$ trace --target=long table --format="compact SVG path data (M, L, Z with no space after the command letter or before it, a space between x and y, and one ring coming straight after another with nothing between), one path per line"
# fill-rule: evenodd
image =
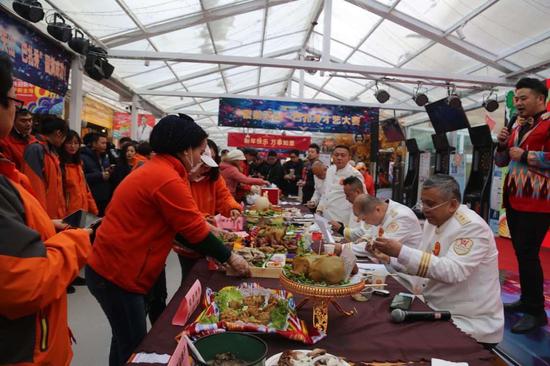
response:
M393 295L406 290L392 278L388 277L386 287L391 293L390 297L373 296L368 302L357 302L349 298L338 299L345 310L354 308L358 311L357 315L346 317L330 306L329 313L328 336L311 347L276 335L260 335L268 344L268 356L290 349L323 348L333 354L344 357L349 361L367 364L375 362L409 362L413 364L428 364L431 357L454 361L463 361L473 365L491 365L495 356L479 344L472 338L459 330L452 322L439 321L435 322L416 322L396 324L390 322L389 307ZM168 305L165 311L153 326L136 351L163 354L172 354L176 346L175 338L184 328L172 325L172 319L181 301L196 279L200 280L203 290L207 287L217 290L229 285L236 285L244 281L256 282L265 287L274 288L281 288L278 279L241 279L226 276L222 273L208 270L206 260L200 260L194 266ZM298 315L311 327L312 313L310 302L298 311ZM428 306L416 299L410 309L417 311L429 310ZM202 309L198 308L190 319L194 320ZM301 300L300 296L296 296L297 303Z

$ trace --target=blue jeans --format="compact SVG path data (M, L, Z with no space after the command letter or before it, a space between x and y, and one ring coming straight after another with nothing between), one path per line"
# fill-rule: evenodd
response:
M85 271L86 279L86 283L92 295L96 298L107 317L112 330L112 335L109 359L109 366L117 366L124 365L135 349L147 333L146 326L146 319L145 300L144 295L128 292L97 274L91 267L86 266Z

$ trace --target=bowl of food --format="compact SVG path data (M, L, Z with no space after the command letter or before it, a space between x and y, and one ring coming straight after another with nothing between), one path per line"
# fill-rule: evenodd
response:
M253 335L249 334L234 332L224 332L206 336L197 340L194 344L206 362L206 364L196 363L202 366L206 365L211 366L264 366L268 348L266 343L261 339Z

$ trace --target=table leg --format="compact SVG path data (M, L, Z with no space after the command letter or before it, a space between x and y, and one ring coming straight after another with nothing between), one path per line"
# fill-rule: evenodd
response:
M327 332L328 324L328 304L326 300L319 300L315 302L313 308L313 324L316 329L325 333Z

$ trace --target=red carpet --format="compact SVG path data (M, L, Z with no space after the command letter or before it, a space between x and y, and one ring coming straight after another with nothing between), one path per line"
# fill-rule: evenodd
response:
M497 246L499 251L499 269L504 270L508 270L514 272L518 272L517 262L511 241L510 239L495 237ZM545 279L550 279L550 248L543 247L541 248L540 257Z

